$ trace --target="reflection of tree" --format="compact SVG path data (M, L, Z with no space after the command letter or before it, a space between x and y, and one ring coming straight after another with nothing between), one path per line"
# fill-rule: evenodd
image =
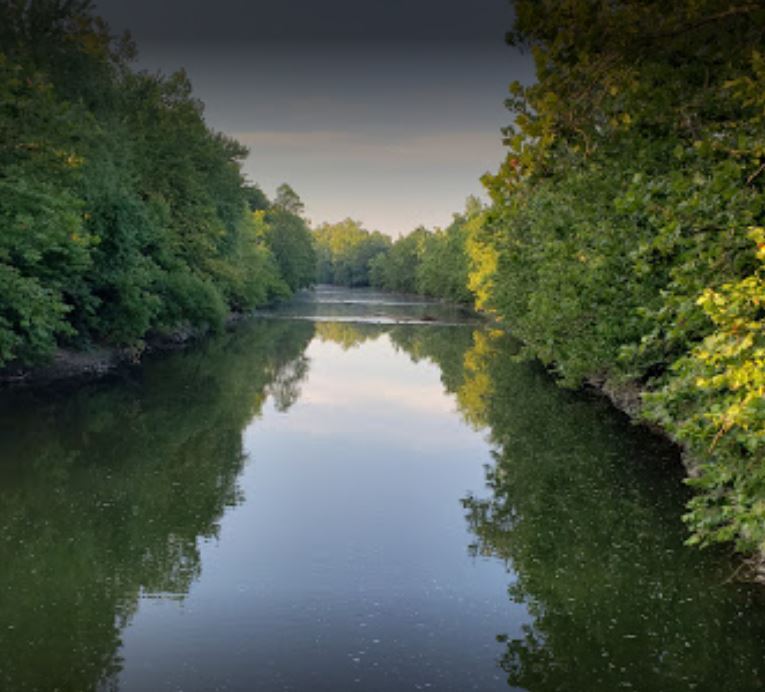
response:
M611 415L606 405L556 388L541 370L514 361L515 344L497 333L453 327L352 325L353 329L329 329L319 323L319 335L342 344L360 343L384 333L416 362L426 360L439 366L443 382L470 423L491 430L496 462L487 472L490 497L465 500L476 552L505 559L517 575L509 595L526 606L532 620L520 634L505 638L501 662L511 685L531 690L616 690L626 685L645 690L751 690L764 688L765 627L753 595L742 587L721 585L730 569L713 555L682 548L684 529L677 515L683 504L681 484L666 480L677 466L672 451ZM302 354L315 329L308 321L261 322L209 342L206 347L153 360L124 383L99 385L49 402L17 396L0 401L0 690L42 689L87 690L108 683L119 669L120 632L135 610L141 592L183 596L200 571L199 538L215 536L224 510L242 499L235 483L243 463L241 432L271 394L281 409L295 402L308 365Z
M395 347L406 352L415 363L425 360L433 363L441 369L441 380L447 392L456 393L463 383L465 374L464 363L465 355L471 348L480 330L475 332L465 327L400 325L390 330L390 338Z
M459 408L465 418L473 427L478 428L486 426L488 422L488 410L493 384L490 370L486 366L486 359L496 347L496 343L501 337L498 332L477 331L474 335L474 342L472 348L466 352L464 359L464 369L465 373L462 384L457 391L458 402ZM509 341L505 339L506 346L505 350L509 351L511 345Z
M332 322L328 321L316 323L316 334L323 342L331 342L339 345L346 351L356 347L370 340L374 341L388 330L385 326L370 323Z
M136 376L143 381L102 384L46 402L33 395L21 403L19 394L0 403L0 689L36 689L87 690L104 684L119 668L120 631L134 612L140 592L184 595L200 571L199 537L215 537L222 512L242 499L235 483L243 463L241 431L260 410L268 387L274 380L289 384L276 395L283 407L294 401L299 378L307 372L301 355L314 332L311 323L278 321L245 326L202 347L149 362Z
M483 335L465 356L465 375L458 399L467 418L488 425L496 448L494 465L487 473L491 496L486 499L468 498L465 502L477 554L496 555L508 562L517 576L509 595L526 606L533 620L518 638L499 637L507 646L501 661L510 685L540 692L548 690L614 690L629 687L644 690L751 690L765 688L765 624L753 609L758 596L743 586L722 585L731 570L727 561L683 547L684 529L679 517L684 495L677 473L678 465L671 449L610 413L606 404L555 388L541 370L514 362L505 339Z
M309 361L303 354L290 362L284 365L275 373L273 381L267 387L268 394L273 397L277 411L287 412L300 396L300 385L307 375L309 367Z

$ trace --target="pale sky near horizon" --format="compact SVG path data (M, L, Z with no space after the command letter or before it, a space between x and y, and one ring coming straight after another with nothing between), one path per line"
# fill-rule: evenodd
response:
M192 80L195 95L204 102L207 121L212 127L235 137L251 149L244 172L270 196L281 182L288 182L306 202L306 214L313 224L350 217L396 237L420 225L444 227L470 194L483 194L479 176L497 168L503 156L500 129L510 121L504 103L511 80L532 81L531 57L505 45L502 38L513 22L508 0L367 0L331 0L321 3L299 0L265 3L242 0L195 1L99 0L96 6L115 32L130 29L138 43L140 67L167 72L184 67Z

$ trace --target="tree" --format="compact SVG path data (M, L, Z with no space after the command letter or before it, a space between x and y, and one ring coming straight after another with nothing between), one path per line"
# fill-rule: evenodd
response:
M286 183L282 183L276 190L276 195L273 206L277 209L284 211L297 216L301 216L304 210L304 205L298 194Z
M266 228L264 235L265 243L275 258L282 277L291 291L309 286L315 281L316 269L316 254L311 233L305 221L298 215L281 206L277 202L265 216Z
M473 304L473 296L468 286L468 274L469 266L467 250L469 227L479 223L483 212L483 206L477 198L472 197L467 200L464 213L454 215L452 223L445 229L433 232L424 245L420 263L417 270L416 284L418 292L429 296L441 298L456 303Z
M260 189L244 182L240 164L248 152L239 142L210 130L203 119L203 105L194 97L190 81L183 70L165 77L132 70L135 49L129 38L114 40L105 22L93 14L90 0L65 2L0 2L0 218L4 231L0 241L0 364L36 362L61 345L84 347L93 342L139 348L149 333L188 327L219 329L230 309L246 310L311 282L314 260L310 234L299 214L303 205L290 186L282 186L271 219L252 217L253 212L263 213L271 207Z
M268 198L258 185L245 185L243 189L244 194L247 205L250 211L264 211L270 208L271 204Z
M366 286L370 284L370 264L379 256L388 252L391 246L391 239L378 231L370 232L363 228L361 223L350 218L335 224L325 224L314 230L314 239L318 257L317 274L319 282L348 286Z

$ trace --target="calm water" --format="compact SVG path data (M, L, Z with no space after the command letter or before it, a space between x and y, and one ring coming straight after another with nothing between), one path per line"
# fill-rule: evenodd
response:
M536 366L515 362L513 342L457 310L405 298L327 289L187 351L153 358L142 367L72 392L7 392L0 397L0 689L6 690L439 690L691 690L740 691L765 689L765 606L761 591L730 581L734 566L725 555L683 548L682 507L686 498L673 449L629 424L599 399L560 390Z

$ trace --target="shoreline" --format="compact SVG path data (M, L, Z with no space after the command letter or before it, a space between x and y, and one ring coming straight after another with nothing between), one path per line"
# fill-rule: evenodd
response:
M607 399L613 408L627 416L631 424L639 426L665 439L677 448L679 457L686 479L692 479L699 475L700 462L691 453L686 446L670 434L666 429L642 417L642 399L645 389L634 381L617 382L602 375L591 375L576 389ZM765 586L765 549L751 554L733 551L731 561L737 566L731 578L736 577L740 580ZM477 311L493 322L496 327L516 339L510 328L496 317Z
M114 347L97 345L85 350L58 348L48 362L29 367L11 366L0 370L0 392L7 392L20 389L61 385L85 384L111 374L121 368L139 366L145 356L155 353L166 352L185 349L214 332L209 328L182 327L167 333L156 333L147 335L141 345L130 347ZM224 330L232 329L240 322L251 317L251 313L230 313L223 326Z

